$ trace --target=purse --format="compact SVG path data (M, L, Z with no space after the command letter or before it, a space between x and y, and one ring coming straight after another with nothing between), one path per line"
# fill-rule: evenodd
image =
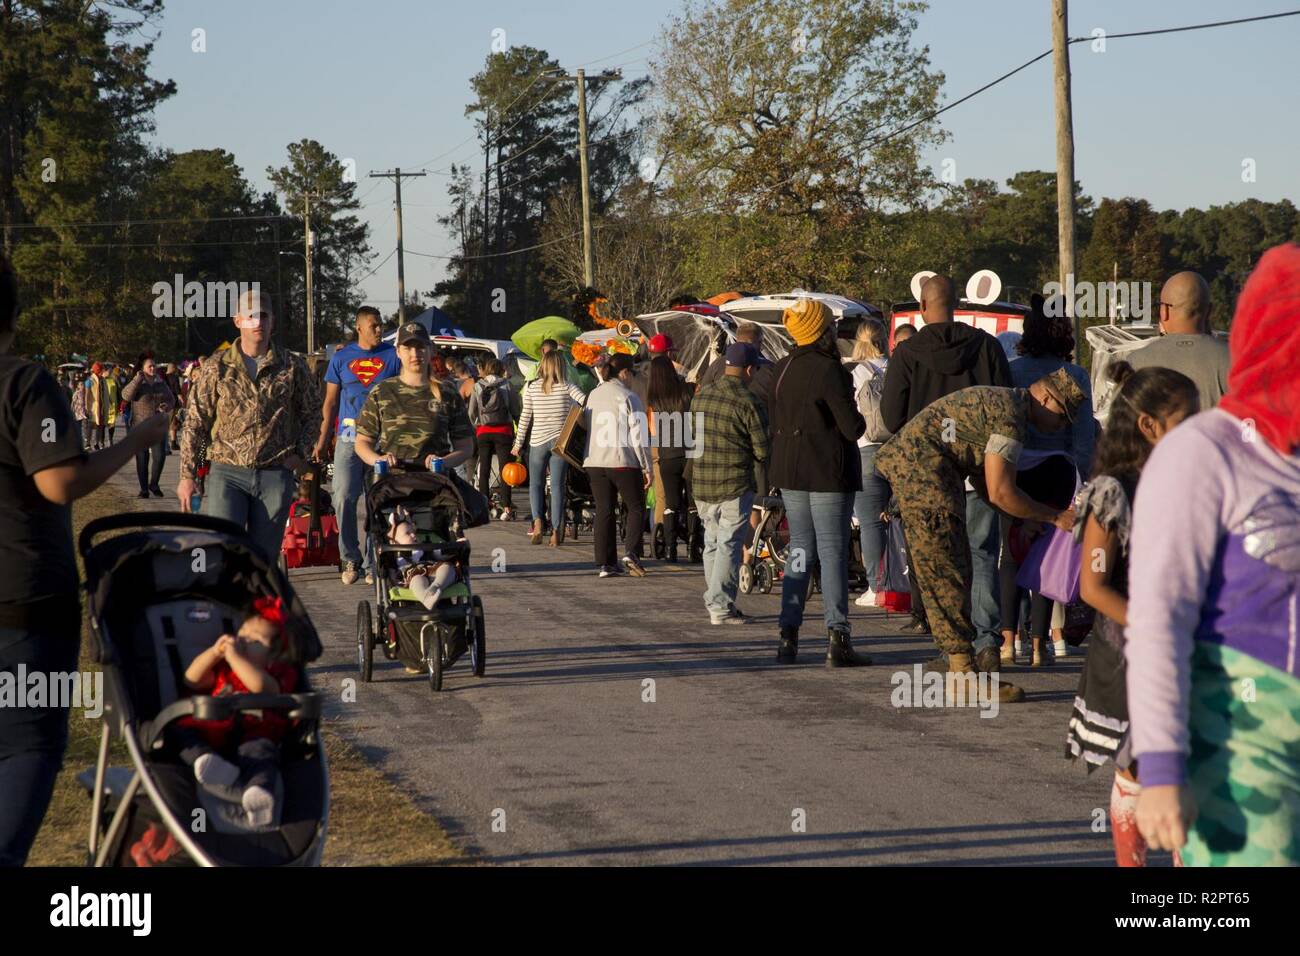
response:
M1081 570L1082 545L1074 540L1074 535L1053 526L1051 533L1042 535L1035 540L1019 569L1016 580L1017 585L1066 605L1078 602Z

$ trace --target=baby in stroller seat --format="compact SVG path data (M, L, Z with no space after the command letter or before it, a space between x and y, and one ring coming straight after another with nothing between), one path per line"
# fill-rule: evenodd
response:
M420 550L398 556L390 573L391 583L408 588L427 609L434 609L444 590L460 579L455 561L440 560L437 548L433 544L428 551ZM407 511L398 505L389 517L388 541L394 544L412 546L420 543L413 524Z
M284 716L269 710L255 717L251 712L229 720L203 721L190 717L179 720L174 736L181 758L193 768L196 782L216 797L242 806L249 827L260 828L275 824L280 755L278 746L290 724ZM191 662L183 677L190 691L217 696L242 693L261 694L294 693L298 679L297 669L281 658L285 647L283 635L284 618L278 599L258 598L235 636L224 634ZM238 746L231 752L238 720Z

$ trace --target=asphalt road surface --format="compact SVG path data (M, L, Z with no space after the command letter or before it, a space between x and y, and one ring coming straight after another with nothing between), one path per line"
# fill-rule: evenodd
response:
M326 650L311 672L318 689L334 689L327 719L425 810L437 817L461 846L485 862L505 864L710 864L1114 865L1109 836L1103 829L1112 773L1108 769L1091 775L1063 758L1064 734L1082 659L1074 656L1045 669L1017 668L1004 676L1026 687L1029 700L984 718L978 708L894 707L895 681L935 653L930 638L901 633L902 617L853 607L854 642L876 661L871 668L827 670L819 596L811 599L797 666L775 665L778 594L740 596L739 607L755 621L744 627L710 626L702 601L703 579L698 566L647 562L647 578L597 579L589 536L555 550L529 544L523 521L472 530L474 592L486 603L487 674L473 678L467 656L446 674L443 693L377 654L373 683L359 683L355 649L355 606L372 593L361 583L345 588L332 568L294 570L291 576L320 632ZM113 479L125 494L136 491L133 468ZM175 456L169 458L163 488L175 488ZM149 506L176 507L172 497Z

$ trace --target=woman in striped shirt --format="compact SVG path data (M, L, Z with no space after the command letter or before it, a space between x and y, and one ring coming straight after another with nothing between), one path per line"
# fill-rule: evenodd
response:
M529 493L532 522L530 539L533 544L540 544L543 536L545 501L544 484L548 462L551 476L551 547L557 547L563 540L564 516L564 497L567 463L552 452L571 407L586 404L586 394L575 385L568 382L565 365L559 352L553 351L541 357L538 377L524 388L522 409L513 454L518 458L525 443L529 446L528 463Z

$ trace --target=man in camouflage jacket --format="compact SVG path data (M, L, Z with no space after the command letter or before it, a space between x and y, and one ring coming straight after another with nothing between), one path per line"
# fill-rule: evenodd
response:
M239 313L234 319L240 338L202 365L190 393L181 444L180 481L176 490L183 511L189 511L205 442L212 462L206 485L204 513L230 520L246 529L271 560L279 552L286 520L296 489L295 471L305 462L318 434L320 400L317 384L302 358L271 344L273 313L257 291L241 295Z

